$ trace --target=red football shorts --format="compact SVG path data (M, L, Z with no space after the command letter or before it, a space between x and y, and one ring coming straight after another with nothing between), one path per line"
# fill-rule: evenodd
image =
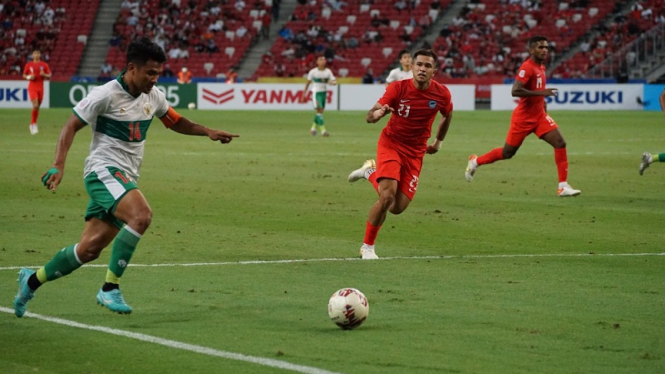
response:
M386 178L393 179L398 181L398 188L412 201L418 186L419 177L422 167L422 157L416 157L404 155L394 148L379 144L377 150L377 164L376 173L378 182L382 178Z
M43 88L41 89L29 88L28 90L28 94L29 98L31 101L37 99L39 104L41 104L43 100L44 92Z
M535 122L530 122L511 120L510 127L506 139L507 144L514 147L520 147L526 137L532 133L534 133L540 138L545 134L553 130L558 129L558 125L554 121L549 115L545 115Z

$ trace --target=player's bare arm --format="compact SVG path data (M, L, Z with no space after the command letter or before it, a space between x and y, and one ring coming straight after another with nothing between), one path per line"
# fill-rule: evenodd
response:
M547 88L543 90L533 91L525 88L525 83L519 80L515 80L512 89L511 93L513 97L521 97L544 96L556 96L558 89L556 88Z
M388 105L382 105L377 102L371 110L367 113L366 118L366 123L375 123L379 121L383 117L390 112L395 110Z
M50 73L46 73L42 71L40 71L40 75L45 78L48 79L52 78Z
M660 96L659 100L661 108L664 114L665 114L665 91L664 89Z
M63 178L66 159L69 150L76 134L79 130L86 126L76 115L72 114L61 131L56 148L55 160L51 169L50 169L42 176L42 180L47 189L55 191Z
M308 89L308 88L310 84L312 82L308 80L303 90L303 93L301 99L301 103L305 103L306 101Z
M214 141L219 141L224 144L230 143L233 138L239 137L239 135L226 132L225 131L212 129L195 123L184 117L181 117L177 122L170 127L170 129L178 133L186 135L207 136Z
M434 142L430 145L427 146L426 154L434 154L438 152L447 133L452 119L452 111L446 115L442 117L439 123L438 128Z

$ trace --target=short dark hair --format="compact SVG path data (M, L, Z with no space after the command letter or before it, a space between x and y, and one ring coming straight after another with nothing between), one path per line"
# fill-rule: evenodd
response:
M421 49L417 51L416 51L413 57L414 60L420 55L431 57L433 58L435 67L438 63L438 59L436 53L431 49Z
M403 50L401 50L398 55L399 57L400 60L404 54L408 54L410 57L410 51L409 51L405 49Z
M547 37L543 36L534 36L530 38L527 43L527 49L531 49L532 48L539 42L544 41L548 41Z
M126 57L127 64L132 63L138 66L144 66L148 60L153 60L159 63L165 63L167 59L165 52L160 46L146 37L139 37L128 44Z

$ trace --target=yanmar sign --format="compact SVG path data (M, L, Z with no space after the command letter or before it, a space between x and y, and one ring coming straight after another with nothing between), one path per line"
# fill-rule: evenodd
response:
M255 110L309 110L313 109L311 89L307 93L303 92L305 84L303 80L303 84L243 84L199 83L197 96L198 106L201 109L226 110L231 109L236 110L240 109ZM337 87L329 86L327 91L326 110L337 110ZM305 103L301 103L303 95L307 95Z
M547 88L558 88L557 96L546 97L547 110L642 110L643 84L594 84L590 85L578 84L548 84ZM515 108L519 99L511 96L512 85L492 85L492 95L491 110L511 110Z

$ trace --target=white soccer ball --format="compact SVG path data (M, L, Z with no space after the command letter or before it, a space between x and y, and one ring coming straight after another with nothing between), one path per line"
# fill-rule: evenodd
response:
M193 110L196 108L196 104L192 102L188 104L188 109Z
M334 293L329 300L328 305L328 312L330 319L342 329L349 330L353 329L361 325L367 318L369 311L369 306L368 301L364 294L358 290L353 288L343 288Z

